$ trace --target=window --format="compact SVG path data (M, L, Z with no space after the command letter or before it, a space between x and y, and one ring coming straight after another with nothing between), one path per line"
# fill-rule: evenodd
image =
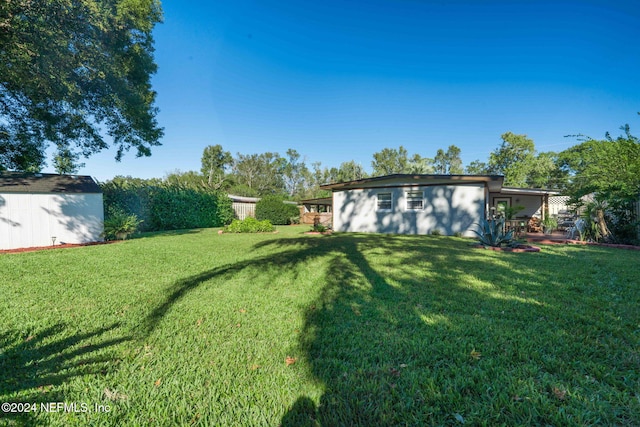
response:
M411 191L406 193L406 210L422 210L424 207L423 191Z
M392 195L389 191L388 193L378 193L377 196L377 209L378 211L385 210L391 210L392 206Z

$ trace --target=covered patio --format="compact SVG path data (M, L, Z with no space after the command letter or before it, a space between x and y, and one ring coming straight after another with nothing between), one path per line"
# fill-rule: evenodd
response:
M301 224L308 224L310 225L321 224L325 226L330 226L332 222L332 200L331 196L326 198L318 198L302 200L300 202L300 220Z
M499 192L493 192L489 193L489 198L487 218L492 219L501 218L505 218L505 227L509 230L513 230L515 235L520 236L526 233L533 233L542 232L541 221L545 219L549 211L549 197L559 194L557 191L541 189L531 189L508 187L502 187Z

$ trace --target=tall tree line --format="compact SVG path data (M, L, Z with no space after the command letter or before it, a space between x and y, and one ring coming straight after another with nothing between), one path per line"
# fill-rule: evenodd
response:
M262 196L275 194L294 199L312 198L329 196L329 192L319 189L322 184L334 182L344 182L362 179L370 176L362 165L354 160L342 162L338 167L323 167L320 162L309 163L296 149L288 149L283 157L275 152L246 154L238 153L234 156L219 144L205 147L202 155L200 172L192 171L183 172L175 171L166 175L165 181L178 185L201 188L209 188L243 196ZM394 148L385 148L373 154L372 167L374 176L405 173L422 174L459 174L464 172L460 156L461 150L452 144L446 151L439 149L434 158L424 157L417 153L410 156L404 147Z

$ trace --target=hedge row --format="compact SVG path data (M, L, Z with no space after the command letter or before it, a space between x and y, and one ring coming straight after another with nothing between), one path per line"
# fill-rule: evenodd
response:
M257 220L268 220L275 225L288 225L292 223L294 218L299 218L299 208L294 204L285 203L282 197L273 195L275 196L266 196L257 202L255 214Z
M224 194L210 190L198 190L173 186L160 183L147 183L142 180L135 180L134 182L120 181L110 181L101 185L103 192L106 219L113 212L124 212L128 214L135 214L142 222L138 228L142 231L153 231L213 227L223 226L230 223L234 216L231 200Z

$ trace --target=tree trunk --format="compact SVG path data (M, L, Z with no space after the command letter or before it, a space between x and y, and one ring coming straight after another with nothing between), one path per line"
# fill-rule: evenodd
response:
M607 226L603 209L596 209L596 216L599 229L603 240L607 240L611 234L610 231Z

